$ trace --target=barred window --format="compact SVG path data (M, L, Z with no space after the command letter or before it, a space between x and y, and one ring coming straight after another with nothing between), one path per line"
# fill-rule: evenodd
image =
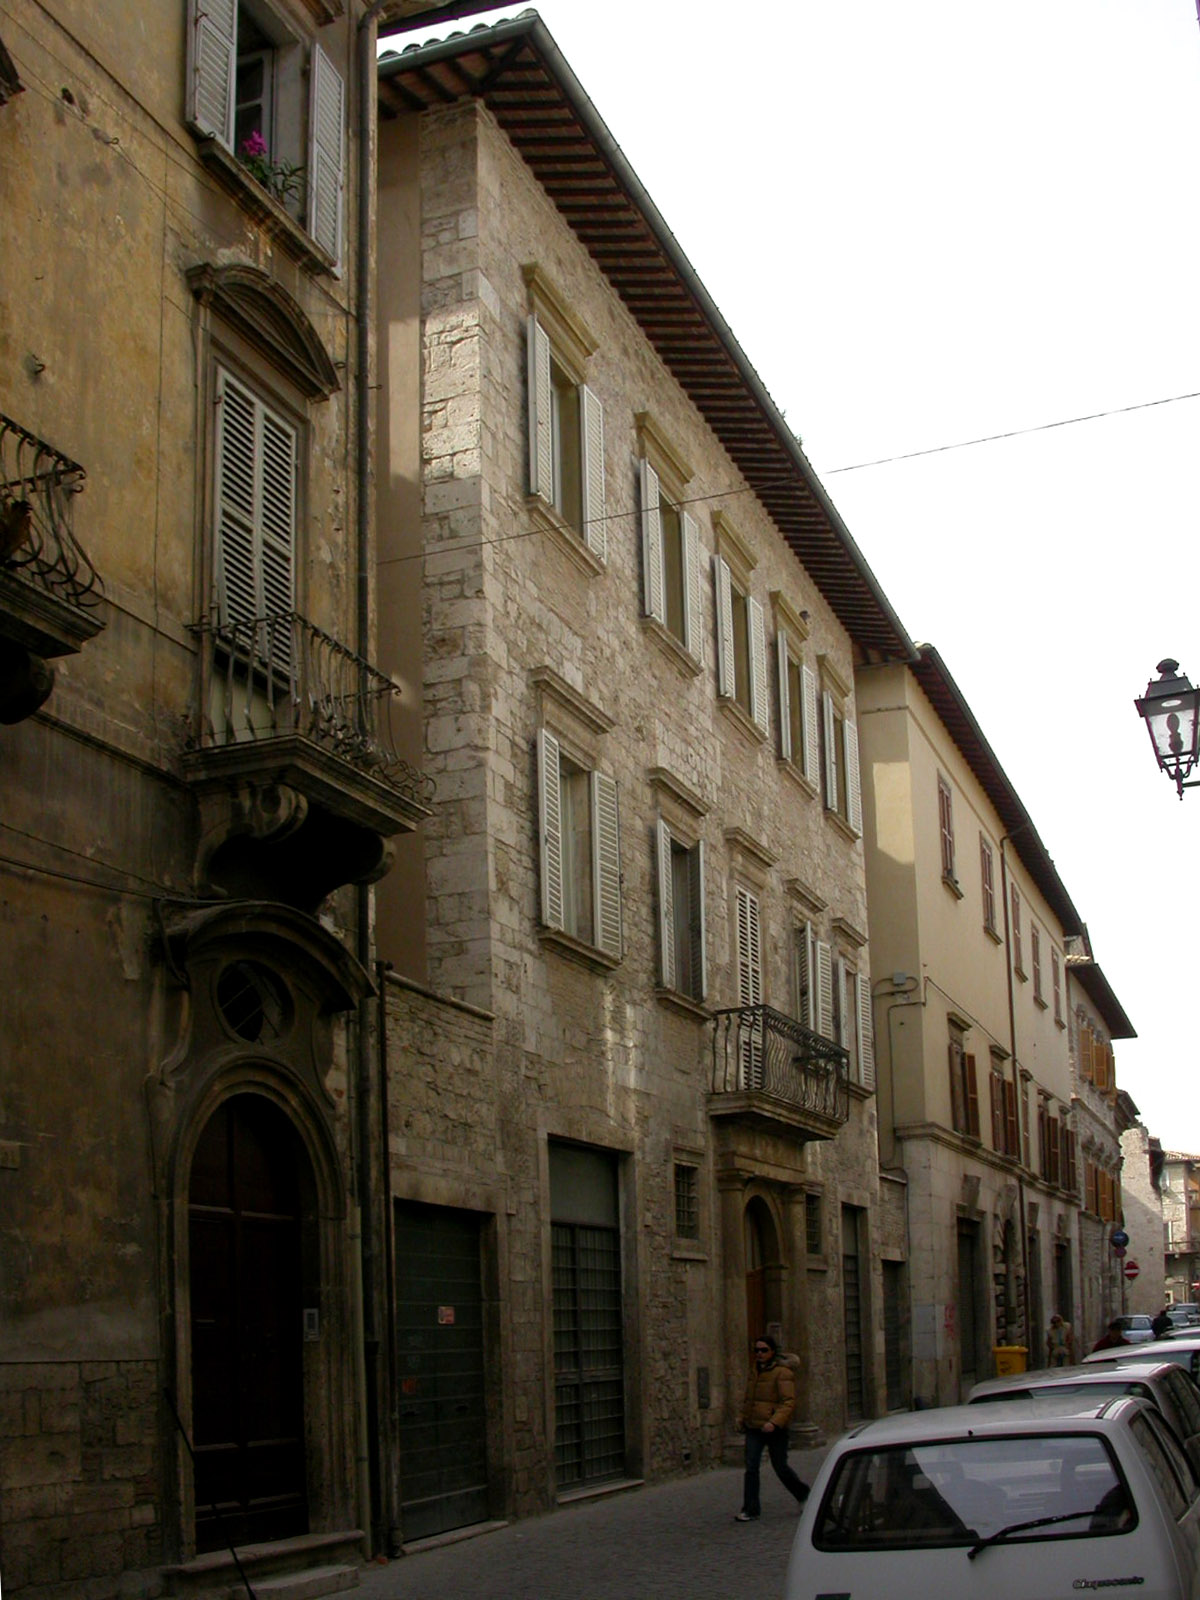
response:
M675 1214L675 1230L678 1237L692 1239L698 1239L700 1233L699 1216L699 1169L693 1165L676 1162L674 1166Z
M806 1250L809 1255L823 1255L822 1203L820 1194L810 1192L805 1197Z

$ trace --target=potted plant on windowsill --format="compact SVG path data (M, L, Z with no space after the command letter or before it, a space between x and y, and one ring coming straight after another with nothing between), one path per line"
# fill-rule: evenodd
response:
M255 130L243 141L238 156L240 164L271 196L290 209L299 203L304 181L304 166L282 161L272 161L262 132Z

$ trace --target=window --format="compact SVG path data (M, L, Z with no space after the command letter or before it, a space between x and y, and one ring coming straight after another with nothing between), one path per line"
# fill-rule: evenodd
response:
M1014 884L1011 891L1012 943L1013 964L1016 975L1022 979L1026 977L1022 948L1021 915L1021 902L1019 892Z
M766 641L764 608L749 595L742 582L735 579L727 562L719 555L714 557L714 576L718 625L717 629L718 687L720 695L736 703L765 734L767 728L766 683Z
M699 1172L696 1166L676 1161L674 1166L675 1232L678 1237L688 1239L698 1239L700 1231L699 1192Z
M1040 929L1036 923L1031 923L1030 934L1030 944L1033 987L1033 996L1035 1003L1044 1008L1046 1004L1043 993L1041 955L1041 942Z
M965 1030L956 1024L950 1023L949 1056L952 1122L955 1130L974 1138L980 1137L980 1122L975 1057L965 1051Z
M1049 1184L1057 1186L1063 1181L1063 1170L1062 1153L1065 1122L1062 1116L1055 1114L1047 1096L1043 1095L1039 1097L1038 1118L1040 1169L1041 1175Z
M192 127L224 153L218 164L247 191L264 190L301 224L336 271L341 267L344 225L345 139L345 91L342 77L320 45L300 38L266 0L188 0L189 44L187 116Z
M990 844L981 834L980 841L982 904L984 929L994 938L998 937L994 872L994 855Z
M600 400L585 382L586 363L597 344L535 264L523 267L531 304L527 327L529 478L530 492L549 516L551 530L566 533L583 545L597 564L607 561L607 540L603 410Z
M793 1002L796 1021L822 1037L839 1042L843 1002L838 994L842 982L840 965L836 963L831 945L817 939L810 924L805 922L793 930Z
M1059 1121L1060 1127L1059 1147L1060 1151L1060 1165L1059 1180L1062 1187L1074 1194L1078 1188L1077 1157L1077 1145L1075 1132L1068 1124L1065 1113L1060 1113Z
M805 1195L806 1253L811 1256L819 1256L824 1254L822 1203L820 1194L809 1191Z
M792 956L792 997L794 1018L811 1031L817 1031L815 1012L815 941L811 925L806 921L793 929Z
M757 896L738 885L735 889L736 957L739 1008L759 1007L763 1001L760 908ZM741 1069L742 1087L750 1089L762 1088L764 1079L764 1028L757 1025L752 1029L743 1031Z
M618 796L615 780L599 771L590 771L567 757L554 734L542 728L537 740L541 871L541 917L544 925L592 946L616 961L622 954Z
M1005 1073L1003 1058L992 1054L990 1080L993 1148L999 1153L1014 1160L1019 1159L1020 1150L1018 1134L1016 1086Z
M822 749L825 808L841 817L856 835L862 834L862 820L858 748L855 724L845 717L842 700L827 689L822 696Z
M952 794L948 781L939 774L937 783L942 875L952 885L956 884L954 832L953 826Z
M267 617L284 618L294 611L295 545L297 517L298 430L287 418L222 366L216 368L216 436L214 502L214 600L219 623L238 628ZM286 671L291 662L291 628L278 621L255 646L276 668Z
M780 756L793 764L811 784L817 785L820 763L820 731L818 723L817 677L799 658L796 646L790 643L787 633L780 630L777 634L777 652L780 706Z
M703 663L703 607L701 550L698 523L682 505L691 470L672 450L647 412L636 417L641 456L639 467L642 543L644 616L658 623L699 665Z
M660 934L660 982L664 988L675 991L699 1002L704 999L706 988L704 868L703 842L699 841L689 847L675 836L666 823L660 820L656 828L656 861L659 890Z

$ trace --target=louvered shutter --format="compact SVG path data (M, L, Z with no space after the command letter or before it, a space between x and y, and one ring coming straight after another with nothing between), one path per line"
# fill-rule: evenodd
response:
M817 784L820 761L820 746L818 716L818 700L816 675L807 667L803 667L801 674L803 694L803 774L813 785Z
M189 80L187 116L189 122L199 133L217 138L227 149L232 150L234 135L234 92L237 51L237 0L188 0L189 51L188 68Z
M291 615L294 611L295 530L296 514L296 436L293 430L267 409L262 407L261 490L261 553L262 613L271 619L265 651L274 670L290 674L293 662Z
M847 819L854 834L862 836L862 810L859 757L856 724L847 719L843 725L847 791Z
M967 1125L965 1095L965 1083L963 1073L961 1048L952 1041L948 1047L948 1058L951 1094L952 1124L956 1130L965 1131Z
M642 539L643 551L644 613L665 625L666 618L663 545L660 490L660 480L653 467L644 458L640 464Z
M1051 1116L1048 1120L1048 1148L1049 1168L1047 1176L1050 1183L1057 1185L1061 1182L1060 1159L1060 1122L1058 1118Z
M546 926L562 930L565 925L560 747L556 738L543 728L537 734L537 750L540 836L539 841L541 884L541 919Z
M681 513L684 565L685 647L696 661L703 665L704 659L703 606L703 574L698 523L687 511Z
M699 840L690 853L688 858L691 921L690 929L693 983L692 997L698 1001L704 1001L707 991L704 870L704 842Z
M1005 1153L1016 1159L1019 1155L1019 1142L1016 1087L1012 1082L1006 1079L1004 1086L1005 1138Z
M858 1022L859 1080L865 1091L874 1092L876 1086L873 1017L869 977L858 973L855 978L855 997Z
M320 45L314 45L311 70L309 120L308 231L319 246L333 259L336 268L340 269L342 258L345 162L345 93L342 78Z
M719 695L733 697L735 690L735 664L731 576L728 566L721 557L715 555L713 565L717 620L717 674Z
M980 1134L980 1117L975 1057L970 1054L963 1054L967 1107L967 1130L970 1135L978 1138Z
M217 418L215 478L215 598L218 620L223 626L247 624L261 614L256 547L258 406L254 396L221 368L217 378Z
M777 660L780 730L780 756L790 762L793 758L791 728L790 695L788 671L789 655L786 636L781 632L777 634Z
M835 746L835 724L833 700L829 693L825 693L822 698L824 729L824 761L825 803L827 808L833 810L838 808L837 768Z
M844 962L835 957L833 967L833 979L836 1002L834 1017L836 1028L836 1042L844 1049L848 1047L850 1036L850 1022L848 1010L848 975Z
M833 969L832 948L826 943L815 940L816 972L816 1016L815 1031L824 1038L828 1039L832 1036L833 1020Z
M607 561L607 537L603 407L595 393L584 384L579 390L581 411L581 439L583 459L584 538L589 550L601 562Z
M596 947L616 959L622 955L622 932L618 796L615 779L594 771L591 776L593 819L593 875Z
M527 326L528 414L530 492L539 496L549 504L553 503L554 484L551 391L551 358L549 337L534 315L530 315Z
M675 947L674 908L671 837L669 827L660 819L655 826L656 871L659 900L659 979L664 987L674 990L677 986L677 969Z
M764 609L761 604L752 598L747 598L750 651L750 709L752 719L764 732L768 731L768 691L766 637Z
M811 923L806 921L798 931L798 949L797 956L799 967L797 982L798 1019L803 1026L814 1032L819 1032L816 1015L815 939Z
M736 892L739 1003L742 1007L756 1007L762 1004L761 961L761 938L758 901L756 897L739 887ZM750 1089L762 1088L763 1080L763 1035L762 1016L758 1013L751 1027L743 1030L741 1055L742 1087Z
M991 1106L993 1148L1000 1153L1004 1151L1004 1119L1003 1082L997 1074L993 1072L989 1074Z

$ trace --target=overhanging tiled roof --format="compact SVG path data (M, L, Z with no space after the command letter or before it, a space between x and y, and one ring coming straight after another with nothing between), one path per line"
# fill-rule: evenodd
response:
M1101 967L1092 960L1078 962L1072 961L1068 963L1068 970L1081 984L1102 1018L1113 1039L1131 1039L1137 1037L1136 1031L1111 987Z
M1085 928L1026 809L992 749L967 702L935 648L924 644L917 647L917 659L910 664L913 674L994 807L1019 858L1068 935L1081 935Z
M484 103L624 302L671 373L700 411L866 659L910 658L914 646L792 433L678 244L536 12L478 29L380 59L379 92L381 116L424 111L473 96Z

